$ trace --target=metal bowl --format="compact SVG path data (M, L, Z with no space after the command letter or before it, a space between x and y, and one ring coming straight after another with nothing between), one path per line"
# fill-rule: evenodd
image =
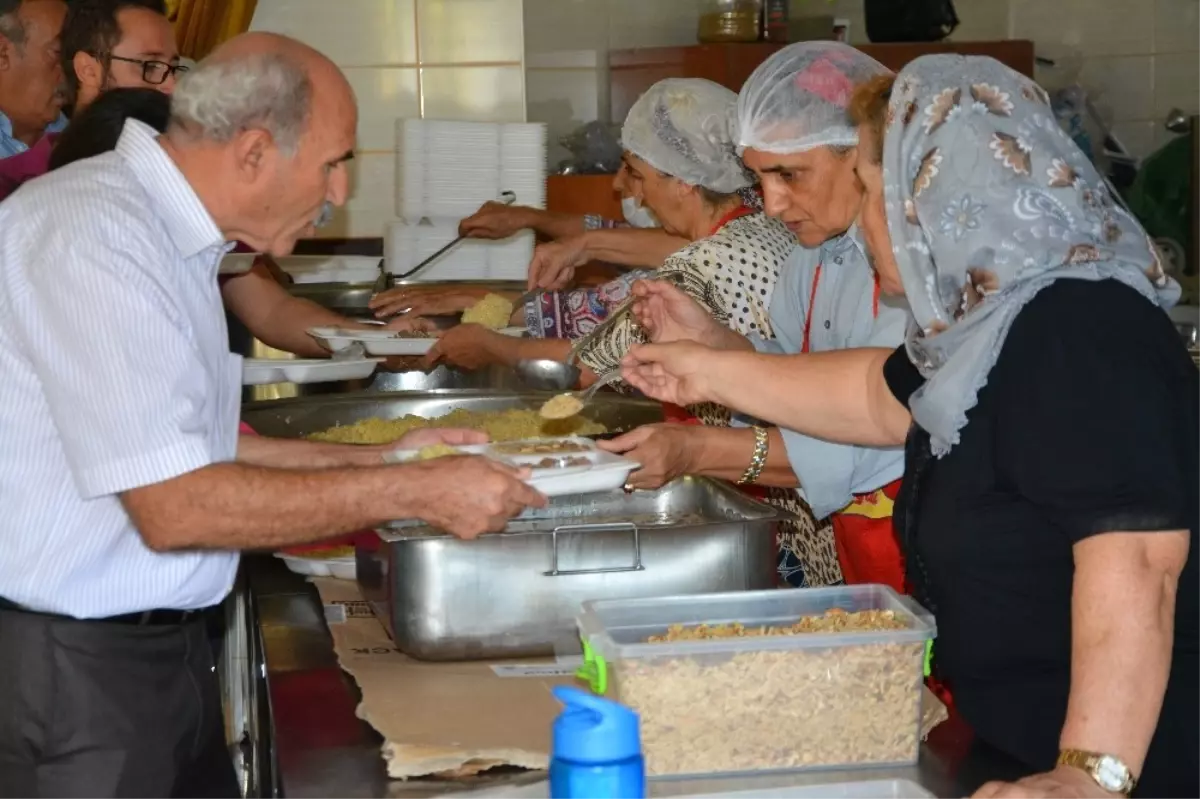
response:
M575 366L558 361L546 359L520 360L515 366L516 374L523 384L536 390L553 391L563 391L573 389L578 385L581 375L580 370Z

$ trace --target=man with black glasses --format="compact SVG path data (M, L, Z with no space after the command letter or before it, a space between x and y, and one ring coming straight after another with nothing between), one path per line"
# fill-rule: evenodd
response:
M101 92L113 88L155 88L169 95L173 90L177 76L187 69L181 65L173 29L167 18L162 0L74 0L62 30L62 49L63 69L74 111L78 113L98 97Z

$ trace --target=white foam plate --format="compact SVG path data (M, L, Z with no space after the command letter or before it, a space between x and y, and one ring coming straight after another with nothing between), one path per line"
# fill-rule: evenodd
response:
M586 457L590 465L549 468L534 468L531 477L527 483L547 497L606 492L621 489L632 471L639 467L635 461L598 449L590 438L568 437L525 442L506 442L500 445L490 444L456 447L462 454L476 454L516 465L530 466L548 457L559 457L551 454L511 455L495 449L515 443L534 443L573 442L587 447L585 451L565 453L560 457ZM384 455L385 462L403 463L415 460L418 456L418 450L395 450Z
M222 275L230 275L243 274L250 271L258 255L255 253L231 253L224 256L219 264L218 273Z
M373 373L383 358L349 358L344 360L322 359L243 359L243 385L263 385L282 382L303 383L332 382L346 380L364 379Z
M290 571L301 575L321 577L331 577L347 580L356 580L356 561L354 557L331 558L310 558L299 555L294 555L276 552L274 556L282 560Z
M355 343L361 343L367 353L376 356L399 355L422 355L429 351L436 342L436 338L418 338L405 336L402 331L388 331L348 330L330 327L314 327L306 331L335 353L344 350Z

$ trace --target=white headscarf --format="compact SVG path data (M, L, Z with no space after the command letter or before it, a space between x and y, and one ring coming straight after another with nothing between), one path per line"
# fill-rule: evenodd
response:
M737 96L726 88L707 80L671 78L657 82L637 100L629 111L622 130L622 147L660 171L691 185L702 186L715 192L732 193L751 185L752 181L735 151L730 128L731 113Z
M778 154L800 153L821 146L852 146L858 143L857 129L847 117L847 108L856 85L876 76L890 73L884 66L860 51L839 42L801 42L786 47L772 55L753 72L738 96L736 112L736 136L739 153L746 148Z

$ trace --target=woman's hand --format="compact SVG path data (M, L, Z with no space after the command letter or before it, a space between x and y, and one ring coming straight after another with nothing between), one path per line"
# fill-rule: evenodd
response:
M528 272L528 285L530 289L539 288L545 290L561 290L570 284L577 268L587 263L589 259L585 235L580 235L552 242L537 244Z
M488 443L489 437L486 432L472 429L460 428L424 428L410 431L397 440L385 446L388 451L399 449L418 449L422 447L442 444L452 446L463 446L483 444Z
M448 315L461 313L489 293L485 288L476 286L451 287L443 286L399 286L380 293L371 298L368 305L378 319L402 314L406 317Z
M695 426L665 423L643 426L609 441L598 441L597 446L603 450L624 455L640 464L640 468L632 473L625 486L632 489L656 489L680 476L694 472L700 431Z
M668 344L648 344L633 347L622 361L621 369L623 380L653 399L682 406L713 400L709 373L719 353L707 347L692 343L677 342Z
M1012 783L998 782L987 782L972 795L977 799L1083 799L1117 797L1121 795L1104 791L1087 773L1079 769L1067 766L1058 766L1052 771L1023 778Z
M539 212L529 207L507 205L499 202L489 201L473 214L460 222L458 230L460 236L484 239L505 239L523 230L534 226L533 216Z
M665 280L636 281L630 291L636 299L633 308L633 314L654 343L668 343L678 341L689 341L712 346L720 339L722 331L726 329L715 320L709 311L681 289Z
M470 370L475 370L501 362L500 349L506 341L516 341L477 324L460 324L444 332L423 359L423 365L427 368L431 368L440 362Z

